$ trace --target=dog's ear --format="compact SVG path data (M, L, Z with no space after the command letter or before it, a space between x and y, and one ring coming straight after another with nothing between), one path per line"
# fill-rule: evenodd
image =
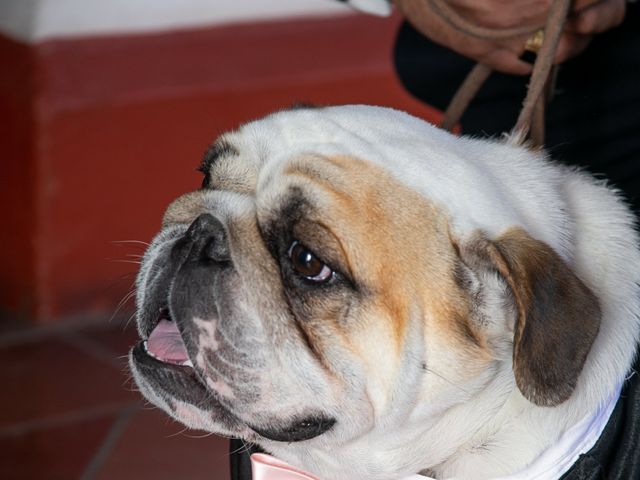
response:
M508 285L516 313L513 344L513 367L517 385L526 398L539 406L555 406L568 399L574 390L588 353L599 330L601 313L597 297L575 274L558 254L545 243L531 237L523 229L513 228L495 240L490 240L478 234L461 253L464 261L464 250L473 252L473 262L477 268L479 260L487 267L496 271Z

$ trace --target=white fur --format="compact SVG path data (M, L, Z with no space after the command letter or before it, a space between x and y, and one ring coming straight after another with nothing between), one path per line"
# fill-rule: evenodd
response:
M399 365L395 370L388 364L376 382L368 380L365 367L341 351L327 351L335 370L349 374L333 384L301 346L279 343L269 357L270 367L259 386L265 407L283 417L303 405L317 406L337 418L335 428L311 440L289 443L258 440L271 453L326 480L392 480L427 470L437 478L486 479L521 470L581 419L593 413L619 385L631 367L640 329L640 255L632 216L612 189L582 172L548 162L544 154L528 150L510 141L491 141L457 137L406 114L380 107L346 106L280 112L248 124L224 137L239 152L238 167L249 173L247 182L256 182L255 195L215 191L203 193L205 207L226 222L251 219L272 208L288 185L282 174L289 162L308 154L352 156L384 167L399 181L424 196L449 216L453 234L461 245L480 229L491 239L516 226L552 247L598 297L603 316L601 326L572 396L558 407L538 407L524 398L516 386L512 369L513 312L504 311L504 284L488 275L477 280L484 285L484 330L493 356L486 366L468 365L427 331L431 313L416 307L411 313ZM169 248L173 233L170 227L156 239L145 256L138 282L139 308L144 308L144 288L152 280L151 261L160 249ZM279 322L261 316L276 307L263 308L247 297L242 309L261 338ZM197 412L186 411L186 424L198 418ZM253 257L238 254L237 262L251 262ZM173 414L162 399L150 398ZM252 271L252 265L241 265L243 271ZM279 331L279 338L287 338L287 331ZM425 361L427 372L419 367Z
M386 479L418 472L427 466L440 478L451 476L468 479L483 479L520 470L574 424L597 408L624 378L632 363L639 332L640 254L632 216L611 188L576 170L552 164L543 155L510 143L455 137L405 113L377 107L353 106L281 112L245 126L232 136L244 156L255 159L261 169L257 191L258 202L270 203L269 189L285 161L301 154L350 155L380 164L408 186L423 194L449 213L455 233L462 241L479 228L493 237L516 225L556 250L598 297L603 313L602 326L571 398L556 408L538 407L523 398L513 382L510 348L503 348L503 356L472 384L450 387L450 395L458 398L447 404L396 405L396 414L387 412L370 431L345 444L333 439L334 447L313 441L289 445L267 442L266 447L286 460L305 467L327 479L339 478ZM407 382L398 384L398 399L405 403L411 398L429 398L430 382L425 382L421 393ZM408 354L421 356L425 347L416 345Z

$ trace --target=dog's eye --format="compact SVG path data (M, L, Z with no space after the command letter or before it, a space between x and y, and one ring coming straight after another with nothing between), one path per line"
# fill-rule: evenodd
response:
M201 185L201 189L206 189L211 188L211 175L208 166L204 164L204 161L203 164L196 168L197 171L201 173L203 177Z
M329 280L333 277L334 273L331 269L314 255L311 251L298 241L294 241L291 246L288 253L292 265L295 271L307 279L319 283L323 283Z
M201 187L202 189L206 189L211 188L211 181L210 174L207 172L205 172L202 180Z

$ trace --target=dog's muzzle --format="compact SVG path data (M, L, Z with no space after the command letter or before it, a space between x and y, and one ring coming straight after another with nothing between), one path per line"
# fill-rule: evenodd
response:
M223 427L226 433L250 428L255 433L271 440L289 442L311 439L329 430L336 420L314 411L302 415L293 413L288 419L252 421L250 417L241 421L233 412L245 412L261 398L259 390L261 371L266 362L264 348L256 344L249 321L239 322L243 317L230 292L239 287L231 258L225 227L212 214L204 213L197 217L185 231L174 238L169 245L154 258L144 289L145 300L138 317L142 340L131 352L132 371L148 397L162 398L169 410L175 410L172 400L184 402L210 414Z

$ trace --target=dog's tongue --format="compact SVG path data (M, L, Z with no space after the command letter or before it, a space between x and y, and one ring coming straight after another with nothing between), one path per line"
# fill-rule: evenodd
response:
M175 322L164 319L163 318L149 336L146 347L148 352L157 359L168 363L181 364L188 360L187 352L183 341Z

